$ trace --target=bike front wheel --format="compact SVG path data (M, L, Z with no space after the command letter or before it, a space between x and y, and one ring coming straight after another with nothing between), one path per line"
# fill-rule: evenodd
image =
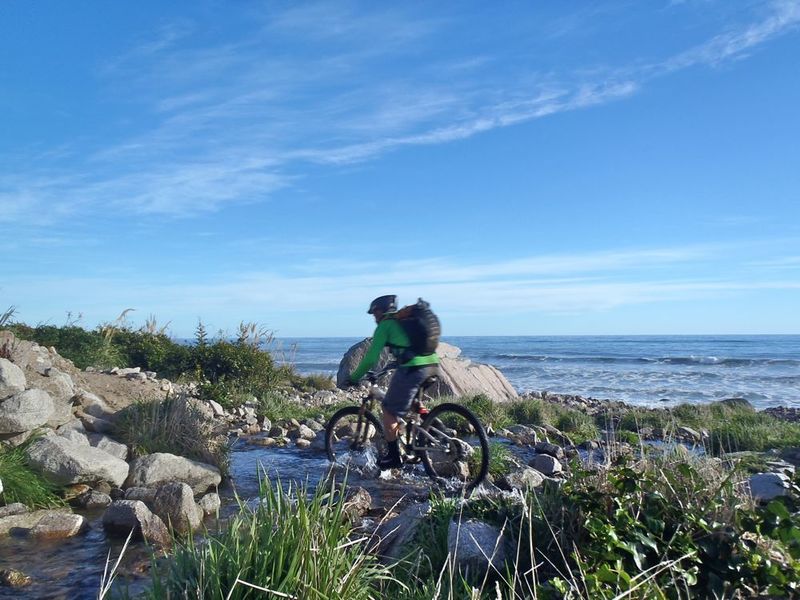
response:
M468 409L458 404L446 403L434 407L420 426L417 438L416 449L421 458L426 473L432 478L446 487L465 492L470 491L484 480L487 474L489 465L489 443L484 429L477 417Z
M361 408L357 406L348 406L336 412L327 423L325 431L325 448L330 461L339 465L351 467L363 468L376 466L378 457L386 451L382 424L372 412L365 410L363 415L359 416Z

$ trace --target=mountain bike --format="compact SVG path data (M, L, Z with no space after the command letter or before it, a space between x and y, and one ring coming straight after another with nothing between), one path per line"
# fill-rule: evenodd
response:
M489 464L489 446L486 433L478 418L466 407L453 403L441 403L429 409L422 403L425 392L439 380L434 376L423 382L413 401L406 419L400 419L399 441L405 464L422 464L427 475L446 488L469 492L486 478ZM379 371L366 374L369 385L359 405L342 408L331 417L325 428L325 445L329 460L337 464L360 467L375 468L377 458L387 450L382 423L373 411L376 401L380 401L386 392L376 384L380 377L398 365L390 364Z

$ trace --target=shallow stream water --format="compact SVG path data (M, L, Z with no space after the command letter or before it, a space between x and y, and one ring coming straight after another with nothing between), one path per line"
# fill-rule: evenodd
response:
M0 598L24 600L43 599L71 600L97 598L109 552L113 565L123 546L124 540L106 537L102 525L102 511L75 511L87 518L90 525L89 533L66 540L45 541L13 536L0 540L0 569L14 569L22 571L33 579L32 585L19 588L0 587ZM285 487L303 485L312 491L329 472L330 464L322 450L289 448L267 449L238 440L231 455L231 481L219 490L224 503L220 512L223 517L237 511L237 497L245 502L258 498L259 482L265 474ZM346 474L348 486L363 486L372 495L373 507L388 508L405 498L426 498L430 489L430 481L419 466L415 471L396 476L364 476L357 470L334 473L340 481ZM149 585L149 552L142 542L131 544L125 554L119 572L126 577L118 579L117 586L127 587L132 597ZM211 528L213 520L205 523Z

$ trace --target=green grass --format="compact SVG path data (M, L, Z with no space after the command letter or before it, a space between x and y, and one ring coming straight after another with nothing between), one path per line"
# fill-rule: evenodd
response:
M223 474L227 473L230 450L225 436L215 430L211 421L206 420L198 410L182 398L170 397L164 399L140 400L119 412L114 424L115 437L130 447L134 456L140 456L157 452L175 454L217 466Z
M57 495L58 487L51 484L38 473L29 467L26 460L25 448L30 444L32 439L24 444L15 448L8 448L0 447L0 479L3 483L4 491L0 501L8 504L19 502L31 508L45 508L61 506L63 502Z
M492 477L496 478L509 473L514 466L511 452L504 444L493 441L489 445L489 473Z
M309 600L363 600L380 597L379 586L391 580L389 570L367 551L364 540L355 537L343 511L345 494L329 493L321 486L310 496L303 487L284 491L279 482L264 480L261 487L260 501L253 510L243 507L223 532L210 535L204 543L196 544L190 539L178 544L168 562L153 562L152 587L143 597L152 599L173 598L236 599L255 598L301 598Z

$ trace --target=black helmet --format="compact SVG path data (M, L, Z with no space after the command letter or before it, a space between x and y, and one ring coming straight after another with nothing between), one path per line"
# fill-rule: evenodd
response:
M376 298L372 301L368 310L368 314L374 314L375 311L380 311L384 313L396 311L397 307L396 300L396 295L385 295Z

